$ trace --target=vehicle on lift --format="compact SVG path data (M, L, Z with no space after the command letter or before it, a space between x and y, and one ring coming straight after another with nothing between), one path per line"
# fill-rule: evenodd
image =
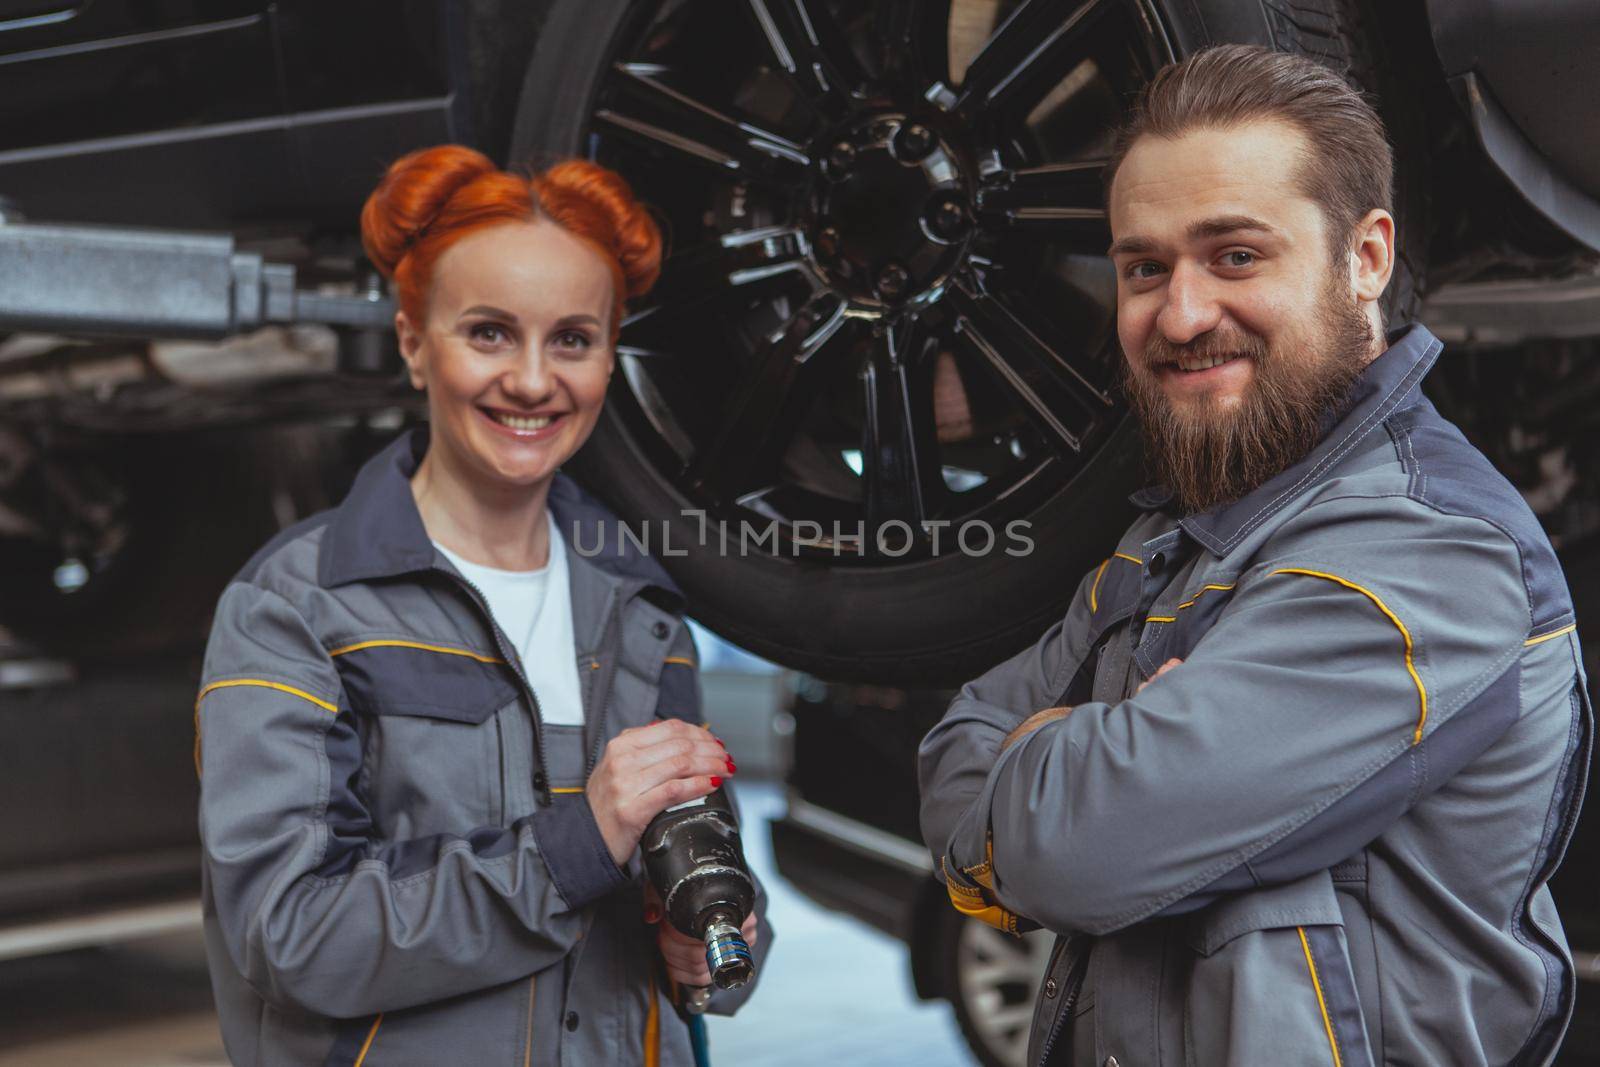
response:
M824 677L887 684L955 684L1036 637L1124 525L1139 464L1120 399L1101 175L1110 135L1134 90L1159 66L1212 42L1257 42L1325 60L1374 94L1396 147L1402 260L1388 311L1399 322L1428 295L1427 322L1445 339L1517 347L1518 360L1445 362L1455 417L1527 494L1567 554L1600 536L1592 419L1600 378L1589 344L1547 340L1600 333L1600 65L1573 60L1600 51L1590 0L846 0L348 0L0 0L0 647L10 663L77 663L193 653L226 577L273 531L338 499L355 461L417 414L387 339L388 302L359 251L357 210L391 158L428 143L466 142L509 164L585 154L621 170L658 209L670 246L660 286L628 313L609 404L575 471L628 520L668 526L672 545L694 545L715 529L774 531L735 552L663 557L706 623L744 647ZM971 551L953 535L976 522L1002 532L1021 522L1039 552ZM1565 870L1596 880L1593 841L1575 847ZM26 880L26 860L6 857L0 879ZM111 846L84 837L83 856Z
M1595 299L1551 301L1548 284L1593 266L1600 240L1599 67L1567 60L1600 50L1588 0L884 0L380 1L3 0L0 25L0 329L17 331L0 355L0 614L20 641L74 654L195 638L217 585L264 531L250 522L210 531L217 566L196 566L185 542L184 484L209 474L156 468L164 441L236 439L248 424L309 424L305 449L335 453L342 428L409 410L384 329L389 307L359 253L357 210L389 160L420 145L457 140L510 162L590 155L628 174L661 215L670 250L659 287L629 310L612 397L578 470L626 519L668 524L673 545L695 545L711 530L773 530L742 553L697 552L663 559L711 627L755 652L828 677L953 684L1022 645L1046 626L1128 517L1123 498L1139 471L1120 399L1100 175L1110 133L1135 88L1159 65L1213 41L1255 41L1323 59L1375 94L1397 148L1401 264L1389 310L1404 319L1425 289L1437 290L1435 332L1524 334L1554 306L1594 309ZM264 512L274 524L320 498L258 478L220 474L204 513ZM141 608L154 588L187 607L156 627ZM1569 469L1588 440L1547 441ZM1012 528L1051 551L1008 555Z

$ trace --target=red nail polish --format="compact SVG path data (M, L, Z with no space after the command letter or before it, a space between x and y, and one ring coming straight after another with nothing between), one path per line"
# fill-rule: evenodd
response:
M725 762L729 774L735 773L737 768L735 762L729 757Z
M726 750L726 746L724 742L719 738L713 735L713 739L722 747Z
M645 909L644 916L644 920L648 923L653 924L658 922L661 916L659 910L654 906L650 906Z
M713 788L719 788L722 783L722 778L719 776L711 776L710 781Z

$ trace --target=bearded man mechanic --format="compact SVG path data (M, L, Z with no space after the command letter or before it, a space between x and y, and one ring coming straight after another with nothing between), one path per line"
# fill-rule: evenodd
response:
M1395 267L1391 156L1378 115L1336 74L1302 58L1231 46L1203 52L1156 75L1113 154L1108 196L1127 391L1164 489L1135 496L1144 512L1079 588L1066 617L1031 647L966 686L920 748L923 827L957 909L1011 930L1033 922L1059 934L1035 1012L1029 1063L1103 1067L1401 1063L1433 1066L1548 1062L1573 1011L1575 973L1546 881L1562 855L1582 793L1591 730L1571 603L1552 549L1524 502L1419 390L1441 344L1418 324L1384 338L1379 302Z

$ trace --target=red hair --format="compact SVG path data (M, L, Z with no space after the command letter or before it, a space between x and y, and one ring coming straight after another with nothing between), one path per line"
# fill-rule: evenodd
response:
M479 230L500 224L548 219L599 250L612 272L615 296L613 330L620 324L626 299L646 293L659 276L662 242L658 227L620 174L587 160L566 160L528 178L501 170L484 154L460 145L442 145L412 152L394 162L364 205L361 216L362 244L372 263L394 284L401 309L415 322L421 322L437 259L455 242Z

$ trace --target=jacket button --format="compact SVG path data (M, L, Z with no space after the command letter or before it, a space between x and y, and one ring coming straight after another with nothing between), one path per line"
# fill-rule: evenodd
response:
M1043 987L1044 995L1048 998L1055 998L1058 992L1058 982L1053 978L1047 978Z
M565 1026L568 1031L577 1031L579 1024L579 1017L578 1013L569 1011L565 1017Z
M657 639L664 639L668 636L669 628L665 622L657 621L652 627L652 634Z

